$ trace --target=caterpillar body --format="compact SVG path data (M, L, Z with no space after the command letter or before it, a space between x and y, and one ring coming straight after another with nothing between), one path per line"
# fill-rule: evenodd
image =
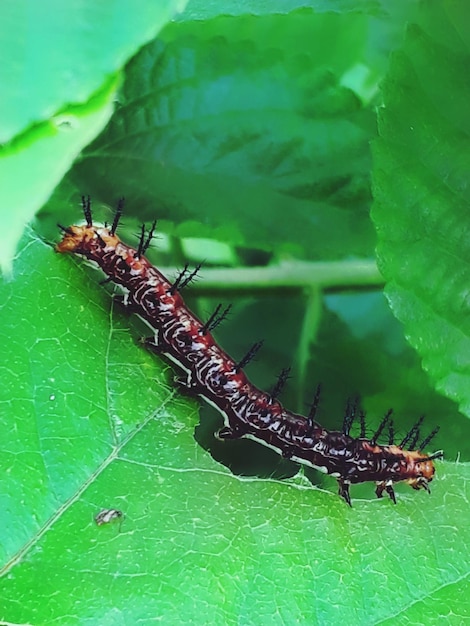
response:
M185 376L179 383L218 409L224 418L224 426L218 433L218 438L250 438L273 449L284 457L331 475L337 479L340 496L351 506L350 484L372 481L376 483L375 494L380 498L385 491L395 504L394 482L405 481L413 488L428 490L435 473L433 459L441 457L442 451L429 455L422 452L436 433L437 428L417 446L422 419L415 424L399 445L379 445L377 441L386 425L391 425L390 410L385 416L372 438L365 438L365 427L361 422L361 437L355 438L349 434L352 423L358 414L357 407L351 406L346 411L342 431L329 431L315 420L318 392L311 413L306 417L287 410L277 399L277 393L264 392L251 383L243 369L261 345L256 343L240 361L235 361L217 344L211 332L226 315L228 310L220 312L220 306L206 323L197 318L186 305L179 291L194 277L195 272L183 271L172 284L144 255L153 237L155 225L147 232L143 226L137 250L124 243L115 235L123 208L120 201L112 226L93 225L90 198L83 198L85 224L61 228L64 236L56 247L57 252L82 255L99 266L109 279L122 287L125 294L123 300L127 307L142 318L153 330L154 336L145 342L147 347L166 356L184 371Z

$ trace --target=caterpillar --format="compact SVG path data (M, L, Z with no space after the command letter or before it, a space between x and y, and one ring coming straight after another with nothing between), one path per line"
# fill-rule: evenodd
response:
M437 433L437 427L418 444L423 417L414 425L399 444L393 444L392 410L387 412L372 437L366 439L364 413L358 409L357 403L348 403L341 431L329 431L315 420L319 399L319 387L309 414L305 416L286 410L277 398L288 375L288 370L283 370L276 386L270 393L264 392L251 383L243 370L261 346L261 342L254 344L240 361L233 360L216 342L211 332L227 317L228 311L219 305L206 322L201 321L187 307L180 292L195 276L199 268L190 271L186 265L174 282L170 281L144 257L155 233L156 221L148 231L142 226L138 247L134 249L121 241L116 234L123 210L123 198L119 202L112 224L98 225L93 223L90 197L82 197L85 224L66 227L59 225L64 235L55 248L60 253L73 253L84 257L98 266L107 277L104 282L112 281L122 288L124 305L148 324L154 334L144 342L149 349L170 359L185 373L178 382L190 392L204 399L222 414L225 424L216 435L221 439L248 438L272 448L284 458L316 469L337 479L339 496L351 507L350 485L370 481L376 484L375 493L380 499L385 491L396 505L394 483L405 480L413 489L430 491L429 486L435 475L434 459L442 457L442 451L428 455L422 452ZM350 435L351 427L357 419L360 423L361 433L356 439ZM376 443L386 427L390 430L388 445Z

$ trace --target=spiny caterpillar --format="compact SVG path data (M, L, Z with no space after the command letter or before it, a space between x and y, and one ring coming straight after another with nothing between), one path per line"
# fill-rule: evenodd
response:
M285 458L311 467L337 478L340 496L351 506L350 484L372 481L376 483L375 493L380 499L385 491L395 504L394 482L405 481L414 489L428 491L435 472L433 459L442 457L442 451L429 455L422 452L436 434L437 428L418 444L422 417L410 430L399 445L394 445L391 411L387 412L372 438L366 438L364 416L354 404L347 407L342 431L329 431L315 420L319 397L318 389L309 415L305 417L285 409L277 397L287 377L287 369L281 374L279 383L271 393L264 392L252 384L244 373L244 368L261 346L261 342L254 344L242 359L235 361L216 343L211 332L227 315L228 309L221 311L220 305L207 321L202 322L187 307L180 292L194 277L198 268L190 272L186 266L172 284L144 256L154 235L155 222L147 233L142 226L139 244L137 250L123 243L116 235L124 201L120 201L111 226L93 225L90 198L82 197L85 224L61 228L64 234L56 248L59 253L71 252L85 257L98 265L108 278L122 288L125 294L122 300L128 309L141 317L153 330L154 336L145 342L148 348L167 357L184 371L187 376L179 383L218 409L223 416L225 425L218 433L219 439L249 438L273 449ZM387 425L391 434L388 445L378 445L378 439ZM361 425L360 437L354 439L350 434L351 426L358 417Z

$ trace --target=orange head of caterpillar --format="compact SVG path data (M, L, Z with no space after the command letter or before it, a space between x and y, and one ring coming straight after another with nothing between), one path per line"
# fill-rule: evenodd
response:
M405 451L395 448L394 453L399 457L401 454L401 460L396 467L396 473L395 477L376 481L376 492L378 499L382 497L384 491L386 491L393 502L396 504L396 499L393 487L393 483L403 480L407 482L413 489L418 490L423 489L430 493L429 484L433 479L435 472L435 468L432 460L443 456L442 450L431 455L425 456L419 451Z
M119 241L115 234L122 212L124 199L120 198L112 225L108 228L107 224L101 227L93 223L91 204L90 196L82 196L82 208L85 220L84 225L75 225L67 227L58 224L59 228L64 234L61 242L56 245L56 251L60 253L73 252L87 256L98 248L103 248L110 246L115 248Z
M433 479L435 472L435 468L432 460L443 456L442 450L431 455L423 456L419 451L407 452L408 462L408 477L406 481L414 490L424 489L429 493L429 484Z
M60 253L73 252L81 254L85 254L96 247L115 246L118 241L117 237L108 228L102 227L98 227L87 224L76 225L65 228L61 227L64 234L62 239L56 246L56 251Z
M85 233L84 232L89 228L85 226L71 226L66 228L64 227L60 227L63 231L64 234L62 239L56 246L56 251L60 253L72 252L76 251L79 246L83 242Z

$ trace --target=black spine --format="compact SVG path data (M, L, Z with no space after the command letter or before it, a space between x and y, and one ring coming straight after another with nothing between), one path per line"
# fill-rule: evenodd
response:
M441 427L437 427L433 429L433 430L419 445L418 449L420 450L424 450L427 445L431 442L439 431Z
M260 341L253 344L243 358L236 364L235 371L238 372L242 370L250 361L252 361L255 356L262 346L264 341Z
M114 235L115 234L122 216L124 204L124 197L121 197L118 201L116 212L115 211L113 222L110 230L110 234Z
M215 310L206 322L201 328L199 332L203 335L213 331L220 323L226 319L232 307L232 305L227 306L221 314L220 312L222 305L218 304Z
M344 435L349 435L352 426L355 420L357 415L358 405L358 399L356 398L352 403L349 399L347 403L343 420L343 424L342 431Z
M181 280L179 284L178 289L180 291L186 287L191 281L195 280L196 277L202 266L202 264L199 264L195 266L195 267L188 275L184 280Z
M92 216L91 203L91 199L90 195L86 196L82 195L82 208L83 212L86 222L89 227L93 226Z
M145 224L142 224L139 238L139 242L135 257L139 259L143 254L144 247L145 245L146 235L145 228Z
M290 367L286 368L283 368L280 373L277 380L270 393L272 400L277 399L281 393L289 377L291 369Z
M378 439L381 435L385 427L389 421L393 411L392 409L389 409L383 418L378 427L376 431L370 440L372 445L376 444Z
M366 425L365 412L361 409L359 413L360 433L360 435L359 435L361 439L365 439L366 435Z
M313 401L310 407L307 419L308 419L309 423L313 425L317 413L320 400L321 390L321 384L318 384L315 393Z
M399 445L399 447L404 448L408 445L415 445L419 437L420 427L422 424L425 416L421 416L419 419L408 432L403 439Z

